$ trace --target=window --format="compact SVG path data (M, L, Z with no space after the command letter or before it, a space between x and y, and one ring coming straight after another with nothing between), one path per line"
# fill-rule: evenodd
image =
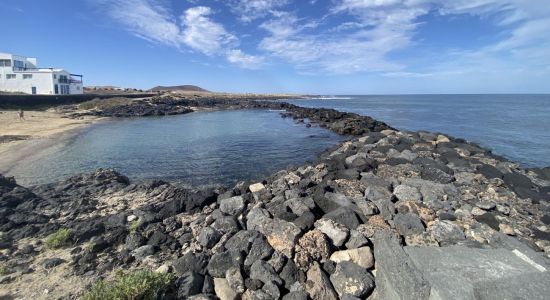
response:
M33 75L31 74L23 74L23 79L32 79Z
M22 61L14 60L14 66L15 68L19 68L21 69L25 68L25 63Z
M16 79L16 74L6 74L6 79Z
M1 59L0 60L0 67L11 67L11 60Z
M57 75L55 73L53 76L54 79L57 79Z

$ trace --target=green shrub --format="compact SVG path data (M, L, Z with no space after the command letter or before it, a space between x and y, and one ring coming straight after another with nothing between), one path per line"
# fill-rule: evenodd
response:
M122 299L126 300L135 299L146 300L159 298L173 279L173 275L157 273L147 270L139 270L141 271L125 272L121 271L116 274L115 278L111 281L105 281L101 280L94 284L90 290L86 292L82 298L84 300L109 300Z
M0 265L0 276L2 276L6 274L6 268L2 265Z
M136 220L137 221L132 221L129 226L129 232L136 232L139 228L141 224L140 222Z
M71 233L70 229L64 228L60 228L60 229L48 236L45 241L46 246L51 249L55 249L63 247L68 245L69 244L69 240Z

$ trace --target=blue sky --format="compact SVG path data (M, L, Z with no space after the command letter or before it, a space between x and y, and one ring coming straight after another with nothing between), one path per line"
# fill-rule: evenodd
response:
M471 93L550 93L550 7L547 0L367 0L155 0L2 0L0 4L2 36L0 51L38 57L40 66L58 66L83 75L86 85L113 85L127 87L148 88L159 85L195 84L214 91L243 92L279 92L337 94Z

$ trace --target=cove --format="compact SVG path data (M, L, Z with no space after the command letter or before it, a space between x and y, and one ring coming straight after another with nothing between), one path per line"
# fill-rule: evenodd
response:
M259 179L276 171L315 160L318 154L327 148L335 145L345 138L325 129L313 126L309 128L290 119L281 118L278 111L264 110L230 110L226 111L200 112L182 115L158 117L115 119L90 126L75 136L27 158L9 171L7 175L14 176L19 183L27 185L43 184L59 180L74 174L93 171L98 168L112 168L128 176L134 180L157 179L193 186L232 185L239 181Z

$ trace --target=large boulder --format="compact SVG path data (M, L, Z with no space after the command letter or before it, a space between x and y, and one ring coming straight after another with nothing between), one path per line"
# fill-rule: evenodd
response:
M336 293L328 277L322 270L318 263L314 263L314 265L308 270L307 275L306 290L309 295L311 299L318 300L337 300L338 298Z
M339 296L349 295L361 298L366 297L374 288L374 279L365 269L349 261L343 261L337 264L335 272L330 275L330 279Z

